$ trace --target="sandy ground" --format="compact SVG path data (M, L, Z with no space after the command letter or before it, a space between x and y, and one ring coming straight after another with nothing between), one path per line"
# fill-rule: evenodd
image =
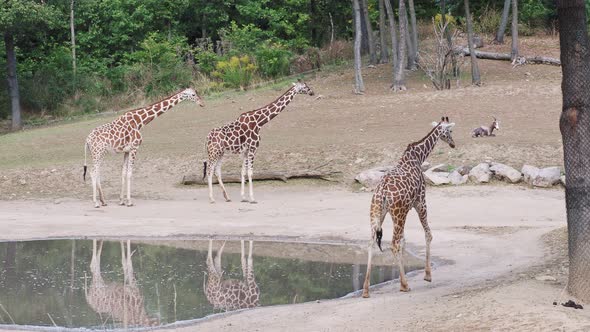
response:
M433 251L435 265L432 283L423 282L421 272L409 278L411 293L399 293L399 283L394 282L373 290L370 300L357 297L287 306L259 308L205 321L197 324L178 328L183 330L266 331L364 331L368 330L435 331L512 330L525 331L588 331L590 327L590 311L572 309L551 305L559 298L563 285L563 248L551 251L547 245L564 243L563 230L552 240L543 240L543 235L566 225L562 190L532 190L519 187L469 186L458 188L432 188L428 190L429 214L434 236ZM339 241L365 243L369 234L367 212L370 193L353 193L334 188L316 188L301 186L262 186L257 191L260 203L255 205L237 202L209 204L205 188L179 190L175 200L137 200L135 207L127 208L111 204L107 208L94 209L88 200L36 201L0 201L0 238L6 240L80 236L97 237L189 237L202 236L229 237L280 238L292 241ZM406 233L409 249L419 256L423 255L424 235L415 213L410 213ZM548 274L557 277L557 282L537 281L534 277ZM384 233L386 238L392 234L392 223L388 220L385 224ZM237 194L238 187L232 185L231 194ZM440 264L449 259L451 264Z

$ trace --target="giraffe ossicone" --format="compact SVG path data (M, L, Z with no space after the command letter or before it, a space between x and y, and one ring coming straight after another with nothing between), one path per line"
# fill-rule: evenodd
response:
M193 88L186 88L162 100L151 105L126 112L111 122L95 128L86 139L84 147L84 168L83 177L85 181L87 168L87 153L89 149L93 164L91 174L93 190L93 201L96 208L107 205L101 185L101 176L100 169L104 158L107 152L124 153L124 162L123 160L120 200L120 205L132 206L130 191L132 170L138 149L142 142L141 128L182 101L186 100L194 102L204 108L204 101ZM97 199L97 191L100 203Z
M431 275L430 244L432 240L432 235L427 220L427 209L425 197L425 181L421 166L432 151L439 139L447 143L452 148L456 147L451 134L455 123L450 123L448 117L443 117L440 122L432 122L434 128L421 140L408 145L398 163L389 171L383 177L376 189L371 201L370 214L371 236L368 249L368 260L362 296L369 297L369 293L372 253L372 248L376 242L381 251L382 225L388 212L394 224L394 231L391 248L393 255L397 262L399 270L401 291L410 291L404 271L403 253L405 245L404 230L407 214L412 208L416 210L425 233L426 248L425 273L424 280L430 282L432 279Z
M221 167L223 158L226 151L236 154L240 154L242 159L241 180L241 197L243 202L255 203L252 180L254 159L260 143L260 129L282 111L292 100L295 94L307 94L313 97L314 93L306 83L298 81L288 90L271 103L261 108L241 114L236 120L225 125L214 129L209 132L206 145L208 160L204 163L203 178L208 177L209 197L211 203L215 202L213 195L213 172L215 174L226 201L231 201L223 183L221 175ZM245 178L247 174L249 185L249 198L245 197Z

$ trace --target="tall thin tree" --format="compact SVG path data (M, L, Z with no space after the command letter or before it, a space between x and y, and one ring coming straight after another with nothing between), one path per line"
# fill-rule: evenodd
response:
M362 76L361 67L361 51L360 53L362 35L361 24L361 10L359 4L359 0L352 0L353 4L354 20L355 27L354 52L354 60L355 78L355 82L354 93L361 94L365 92L364 84Z
M397 30L395 21L394 12L390 0L385 0L385 6L389 24L389 28L391 40L392 49L392 67L395 68L398 60L398 51Z
M468 44L470 55L471 64L472 80L472 84L477 86L481 85L481 78L476 55L475 50L473 39L473 34L472 19L469 7L469 0L464 0L464 4L465 10L466 20L468 35Z
M494 40L495 43L502 44L504 43L504 38L505 32L507 25L510 8L511 4L511 0L505 0L500 24Z
M75 21L74 14L75 0L71 0L70 7L70 23L71 41L72 61L73 77L73 81L74 87L76 90L76 77L77 73L76 58L76 50L75 27Z
M370 64L377 64L377 59L375 43L372 26L371 23L368 11L368 5L367 0L360 0L361 9L363 17L363 21L367 32L366 40L367 39L369 51L369 60Z
M512 14L513 14L512 18L511 35L512 39L511 52L511 60L513 61L519 56L518 43L518 0L512 0Z
M385 0L379 0L379 29L380 43L381 47L380 48L380 63L388 63L388 51L386 37L385 11L385 6L384 4Z
M583 302L590 303L590 235L590 180L590 123L590 50L590 41L587 30L587 20L584 0L558 0L557 3L561 53L563 106L560 121L560 126L563 142L565 171L567 178L565 194L568 230L569 264L568 291Z
M392 91L402 91L407 89L405 83L405 77L404 68L406 61L406 46L407 24L407 17L406 13L405 0L399 0L399 24L400 36L398 52L398 60L395 64L394 73L394 81L392 87Z
M419 61L418 56L418 36L416 16L414 4L414 0L408 0L408 7L410 15L410 28L411 33L412 49L410 57L411 57L412 61L411 65L411 69L416 69L416 61Z
M441 16L442 26L445 27L444 33L446 37L449 49L452 49L453 43L451 33L449 29L449 25L446 21L446 0L440 0L441 12ZM452 73L455 78L459 77L459 67L457 61L456 52L451 52Z
M22 127L21 113L20 100L19 85L17 76L14 37L11 31L6 31L4 34L4 41L6 50L7 64L7 76L8 86L11 103L12 116L11 129L16 131Z

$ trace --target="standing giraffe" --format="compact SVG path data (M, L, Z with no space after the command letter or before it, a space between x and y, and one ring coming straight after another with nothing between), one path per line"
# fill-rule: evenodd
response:
M241 196L243 202L247 202L245 195L245 177L247 172L249 183L249 203L256 203L254 197L252 179L254 158L258 147L260 143L260 137L259 132L262 127L280 113L291 101L295 94L307 94L313 97L314 93L305 83L299 81L273 102L261 108L251 111L243 113L234 121L221 127L213 129L208 135L206 145L208 156L208 161L204 163L204 177L208 176L209 196L210 202L214 204L212 181L214 171L226 201L230 200L221 178L221 167L224 154L226 150L236 154L240 154L243 161L241 173Z
M111 122L95 128L86 139L85 146L84 179L86 175L87 165L86 160L87 152L89 148L93 163L93 168L91 172L93 191L93 201L96 208L100 207L97 197L97 189L101 205L106 206L101 184L100 168L104 157L108 151L117 153L124 152L124 159L122 169L122 183L120 197L120 205L132 206L130 192L132 169L136 156L137 150L142 142L141 128L182 101L187 100L193 101L203 107L204 103L193 88L187 88L167 98L148 106L127 112ZM127 186L127 198L125 203L124 197L125 189L125 182Z
M403 261L403 253L405 245L404 232L406 217L410 209L414 208L417 212L425 233L426 249L425 275L424 280L431 282L430 247L432 236L427 220L427 210L425 198L425 182L421 166L433 149L440 138L452 148L456 147L451 135L455 123L449 123L448 117L443 117L440 123L432 122L434 127L422 140L409 144L397 165L384 175L372 198L370 212L371 238L368 250L368 260L362 297L369 297L369 293L372 252L375 240L381 251L382 226L386 213L390 214L394 224L394 232L391 249L394 257L398 263L400 279L400 291L410 291L405 275Z
M122 240L121 243L121 260L124 275L124 279L123 283L115 282L105 282L101 273L100 263L103 241L97 246L97 240L93 240L93 246L92 257L90 265L92 276L90 287L88 287L85 279L85 288L84 286L86 300L90 307L101 316L101 319L106 319L101 315L105 314L112 318L113 321L122 322L124 327L133 326L149 326L157 324L157 319L153 319L148 316L145 310L144 303L144 298L136 283L131 257L130 241L127 239L127 248Z
M249 241L249 249L247 262L244 255L245 250L244 245L244 240L241 241L241 263L243 280L232 279L222 280L224 272L221 267L221 256L225 245L225 241L218 251L214 260L212 254L212 240L209 240L209 244L207 260L207 281L204 280L203 288L208 301L213 305L215 309L220 309L226 311L255 307L259 305L259 298L260 292L254 276L252 255L253 245L253 241Z

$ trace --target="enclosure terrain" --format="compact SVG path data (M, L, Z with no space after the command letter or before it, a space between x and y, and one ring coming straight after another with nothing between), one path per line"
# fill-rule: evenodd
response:
M319 168L342 171L336 182L254 183L260 205L221 202L209 205L206 187L180 186L184 174L202 174L202 162L206 157L204 143L209 130L233 120L242 112L266 105L288 89L288 82L246 92L235 92L205 99L205 109L185 103L143 128L144 141L139 151L131 188L137 207L129 208L116 206L119 191L122 156L109 157L103 168L103 183L109 206L99 209L92 208L90 183L82 181L84 137L96 126L114 119L114 112L89 119L0 136L0 220L0 238L7 240L73 236L186 237L204 235L366 243L369 232L368 210L370 194L354 192L353 177L360 170L394 163L408 143L422 138L431 128L430 123L445 115L457 124L453 133L457 149L440 144L428 160L432 163L444 162L453 165L474 165L488 159L520 168L524 163L540 166L562 166L562 153L558 122L561 109L560 68L541 65L512 68L508 62L480 61L484 87L469 87L467 74L460 88L436 92L421 72L409 73L408 92L390 93L391 67L386 65L363 69L367 93L361 96L352 94L353 71L349 69L322 71L305 79L317 96L298 95L285 111L264 128L253 172ZM432 253L436 256L432 285L423 281L421 272L409 278L411 293L399 293L396 281L374 290L370 299L353 298L251 310L220 319L215 319L185 329L238 330L371 330L377 328L426 331L441 330L559 330L590 330L589 310L575 310L552 305L565 285L567 266L563 190L531 190L522 185L504 187L497 183L485 186L428 188L429 215L434 237ZM522 54L556 56L558 39L523 39ZM423 256L424 236L415 214L411 212L406 235L411 250ZM502 122L496 137L471 139L471 129L491 123L493 115ZM240 161L235 155L224 162L224 173L239 173ZM228 192L237 201L239 187L231 185ZM534 278L545 275L554 276L556 281L539 281ZM385 238L391 235L391 221L386 221ZM216 186L216 198L222 198Z

